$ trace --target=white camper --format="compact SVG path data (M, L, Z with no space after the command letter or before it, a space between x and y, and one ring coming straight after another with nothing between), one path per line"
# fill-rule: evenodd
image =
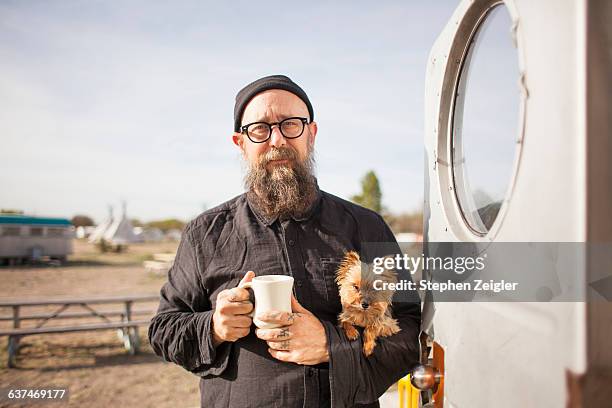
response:
M427 65L425 125L426 167L424 234L425 242L473 242L477 243L538 242L612 242L612 108L612 2L583 0L462 0L433 47ZM422 346L433 345L433 354L425 355L422 362L436 370L415 372L416 376L435 374L435 386L422 385L420 405L435 407L503 408L508 407L612 407L612 314L611 300L560 302L424 302ZM589 251L574 270L576 280L584 285L597 271Z
M64 262L73 251L72 241L74 234L73 226L68 219L60 218L41 217L13 214L1 214L0 219L0 263L20 263L26 261L37 261L44 257L52 258Z

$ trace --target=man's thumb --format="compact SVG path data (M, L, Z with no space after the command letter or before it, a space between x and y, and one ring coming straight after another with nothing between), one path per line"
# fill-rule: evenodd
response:
M309 311L302 306L297 300L293 294L292 293L291 300L291 304L292 312L296 312L309 313Z
M244 283L252 281L252 280L255 276L255 273L252 271L248 271L243 277L239 283L239 285L243 284Z

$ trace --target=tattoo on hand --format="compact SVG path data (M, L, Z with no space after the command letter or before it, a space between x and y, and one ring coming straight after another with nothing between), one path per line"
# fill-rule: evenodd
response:
M276 337L280 339L285 338L289 336L289 330L286 328L282 328L280 333Z
M296 312L297 313L290 313L287 320L288 320L289 323L293 323L295 317L301 317L301 314Z
M285 350L289 350L289 346L290 342L289 340L286 340L280 343L281 349Z

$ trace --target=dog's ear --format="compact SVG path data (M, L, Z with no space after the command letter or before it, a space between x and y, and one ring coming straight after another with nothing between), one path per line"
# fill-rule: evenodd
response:
M360 258L357 252L353 251L348 251L345 255L343 262L350 263L352 267L360 262Z
M358 253L354 251L348 251L345 255L336 274L336 282L340 283L346 276L350 270L352 268L356 266L360 265L360 259Z
M378 276L386 282L393 283L397 282L397 271L396 271L394 262L392 263L393 267L386 267L387 263L385 262L388 258L389 259L395 260L394 256L390 255L386 255L388 256L383 257L383 263L382 261L383 268L383 272Z

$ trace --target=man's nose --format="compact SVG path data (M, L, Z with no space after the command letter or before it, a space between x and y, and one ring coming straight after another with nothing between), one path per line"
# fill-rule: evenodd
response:
M274 147L279 147L284 146L286 145L286 141L280 130L278 126L273 126L271 132L270 141L270 145Z

